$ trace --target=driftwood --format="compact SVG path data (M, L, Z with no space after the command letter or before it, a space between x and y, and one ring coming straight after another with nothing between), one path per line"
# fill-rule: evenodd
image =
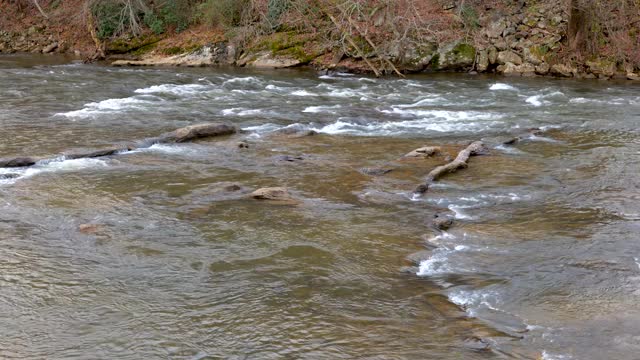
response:
M158 137L142 140L135 145L130 145L123 147L114 147L91 151L70 153L65 155L65 159L97 158L114 155L133 150L137 148L146 148L158 143L180 143L192 141L197 139L217 136L230 135L238 132L237 128L231 125L220 123L207 123L184 127L168 133L163 134ZM18 157L12 158L0 159L0 168L21 167L26 167L35 165L39 159L28 157Z
M475 141L465 148L464 150L460 151L456 158L452 161L444 165L439 166L432 170L427 176L424 183L420 185L415 189L415 193L422 194L426 192L430 184L437 180L442 176L448 173L452 173L462 168L466 168L468 159L472 156L478 155L484 152L486 149L484 145L481 141Z

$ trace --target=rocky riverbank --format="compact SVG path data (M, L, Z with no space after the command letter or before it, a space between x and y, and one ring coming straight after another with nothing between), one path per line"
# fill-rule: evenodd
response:
M61 32L58 27L46 23L25 28L0 31L0 53L26 52L35 53L70 53L87 61L104 60L115 66L232 66L276 69L309 66L317 70L385 74L399 73L442 72L494 73L509 76L549 76L569 78L640 80L640 68L628 63L617 62L608 58L580 58L568 56L570 15L565 4L546 2L531 3L519 1L511 5L496 7L485 5L484 11L476 15L464 28L466 32L456 33L453 39L426 38L379 49L370 41L354 48L339 47L316 34L289 31L257 36L252 41L239 44L232 35L196 28L183 33L158 36L149 33L135 38L128 37L107 41L98 45L85 37ZM460 21L460 9L453 3L444 5L444 14L452 21Z

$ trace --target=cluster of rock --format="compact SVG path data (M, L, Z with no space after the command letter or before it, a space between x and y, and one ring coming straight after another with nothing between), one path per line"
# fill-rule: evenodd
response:
M633 71L633 67L618 72L615 62L604 60L587 61L579 67L574 65L560 62L553 57L561 47L561 42L566 39L568 24L568 16L562 3L541 2L531 6L525 6L521 0L508 11L493 11L487 12L487 17L479 21L485 25L478 35L480 37L475 70L479 72L495 72L509 76L524 76L549 75L568 78L572 77L609 79L617 75L636 81L639 77Z
M60 42L52 35L47 33L46 27L42 26L41 27L31 26L26 32L20 33L9 32L0 30L0 53L14 53L18 52L39 53L51 53L55 51L65 51L64 44Z

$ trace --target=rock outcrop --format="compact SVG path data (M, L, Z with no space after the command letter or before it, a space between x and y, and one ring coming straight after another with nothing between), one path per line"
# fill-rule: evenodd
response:
M140 60L117 60L111 63L112 66L173 66L196 67L233 64L235 60L235 47L226 43L222 42L212 46L204 46L197 50L171 56L154 55Z

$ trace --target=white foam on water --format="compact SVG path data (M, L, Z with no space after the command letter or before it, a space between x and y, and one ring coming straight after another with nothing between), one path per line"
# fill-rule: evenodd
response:
M535 141L545 142L556 143L560 141L550 138L541 136L537 136L537 135L532 134L528 136L528 140Z
M387 109L377 110L383 113L390 114L394 114L404 116L426 117L436 119L440 119L452 121L479 120L493 120L502 118L504 115L489 112L467 111L432 110L403 109L395 107L390 110Z
M435 95L431 95L431 96L420 100L416 102L411 104L407 104L393 105L392 108L409 108L418 107L426 105L432 105L439 102L446 100L441 97Z
M311 96L318 96L318 94L312 93L305 90L299 90L292 92L291 95L294 96L306 97Z
M249 126L242 129L244 131L254 132L259 133L266 133L275 131L283 128L290 127L288 126L283 127L283 126L271 123L265 123L267 124L263 124L254 126ZM295 126L295 124L293 125L289 125L291 126Z
M238 77L229 79L225 81L224 81L222 85L235 84L246 84L253 83L257 84L262 82L261 80L255 77L251 76L247 77Z
M640 259L636 257L634 257L634 260L639 269L640 269Z
M288 91L288 89L284 87L280 87L272 84L270 84L265 87L266 90L284 91Z
M494 91L501 90L508 90L517 91L519 90L515 87L514 86L502 83L496 83L492 85L491 85L489 89L490 90Z
M550 93L544 94L540 94L532 96L527 97L525 101L530 104L537 107L544 106L551 104L551 101L545 99L550 98L566 96L562 92L558 91L555 91Z
M549 104L549 102L543 102L542 97L542 95L535 95L537 96L532 96L527 98L525 101L530 104L537 107L541 106L545 104Z
M516 148L512 146L508 146L503 144L501 144L497 146L496 145L495 149L503 152L509 154L524 154L527 153L523 151Z
M178 95L179 96L186 96L202 92L208 90L212 89L212 85L194 84L161 84L135 90L134 92L140 94L154 94L158 93Z
M138 110L147 108L149 105L157 103L157 101L152 101L135 97L129 97L127 98L108 99L98 102L94 102L85 104L83 109L54 114L54 116L63 116L69 118L86 118L93 117L96 115L107 113L116 113L134 109Z
M569 99L569 103L574 104L595 104L622 105L633 104L634 102L633 100L629 100L624 98L616 98L609 100L603 100L590 98L578 97L576 98Z
M235 108L231 108L229 109L225 109L221 111L222 115L227 116L252 116L264 114L269 114L274 115L274 113L270 111L266 111L262 109L255 109Z
M13 178L0 180L0 184L12 184L21 179L32 177L42 173L65 172L69 172L92 168L107 167L108 163L104 160L92 158L70 159L66 159L63 157L45 160L37 162L35 165L29 167L15 168L0 168L0 174L13 174L18 175Z
M469 208L464 206L450 204L448 207L455 215L453 216L457 219L473 219L473 217L464 213L464 212L459 209L465 208Z
M468 308L480 305L483 305L494 310L500 310L494 305L497 301L497 295L494 291L478 290L455 289L448 293L449 300L455 304L464 308Z
M307 113L326 113L335 114L337 109L341 108L341 105L336 105L332 106L310 106L305 108L302 112Z
M341 97L345 98L350 97L356 97L364 95L365 94L356 90L348 89L336 89L338 90L334 90L327 94L327 96L336 97Z
M545 350L542 351L541 358L543 360L568 360L572 358L571 356L567 355L556 354L552 354L548 352Z
M194 150L182 145L157 144L153 144L153 145L147 148L141 150L143 151L158 152L170 154L183 154L192 153Z
M419 267L417 274L417 276L430 276L446 274L455 272L451 266L449 262L449 256L456 250L448 250L443 248L439 248L434 250L430 258L426 260L421 261Z
M479 123L449 123L435 122L429 119L414 120L391 122L382 122L367 124L358 124L340 120L322 127L312 129L318 132L330 134L345 134L367 136L389 136L407 134L414 134L421 131L448 132L478 130L483 130L490 126L495 124L494 122L481 124Z
M437 244L443 240L451 240L456 238L455 236L445 231L442 231L441 233L426 240L431 243Z

